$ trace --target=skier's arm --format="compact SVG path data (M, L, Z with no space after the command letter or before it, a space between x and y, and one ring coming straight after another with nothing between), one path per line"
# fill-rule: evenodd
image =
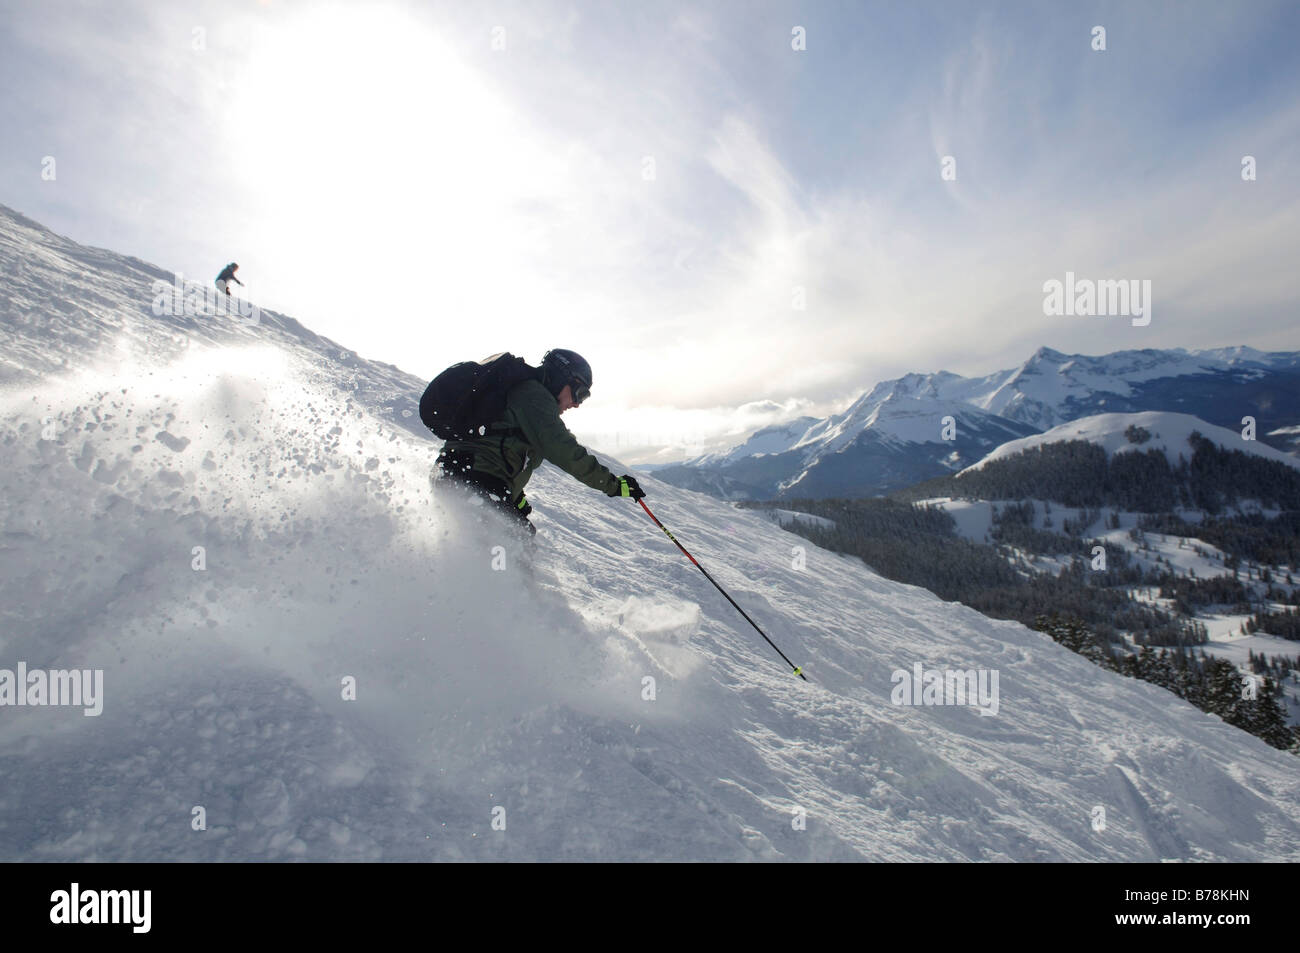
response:
M621 492L618 478L580 444L559 418L557 401L539 384L533 386L521 385L515 400L511 401L519 427L524 437L544 458L585 484L612 496Z
M244 286L242 282L236 277L232 274L231 278L237 283L241 285L242 286Z

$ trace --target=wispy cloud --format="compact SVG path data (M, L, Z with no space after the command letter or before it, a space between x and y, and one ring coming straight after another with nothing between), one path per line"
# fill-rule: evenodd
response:
M850 6L800 10L775 4L617 6L559 3L431 8L421 4L114 6L53 3L4 10L1 120L12 133L0 147L5 202L70 234L201 276L236 256L257 299L356 349L422 374L506 347L534 359L552 345L578 348L596 365L598 395L573 423L587 433L673 433L706 443L797 413L829 413L879 379L918 369L982 373L1016 363L1040 344L1092 353L1125 347L1292 346L1296 293L1286 277L1295 258L1300 186L1288 173L1300 153L1299 69L1284 40L1300 18L1288 5L1259 4L1248 18L1217 4L1101 5L1085 10L1025 5L913 5L869 13ZM1065 272L1153 280L1156 314L1150 327L1042 315L1042 283ZM39 180L39 156L60 154L58 184ZM1260 178L1243 183L1239 162L1255 154ZM1089 49L1093 25L1107 26L1107 51ZM808 50L791 50L790 29L806 26ZM955 158L956 180L941 178L943 157ZM194 29L204 30L206 52L193 49Z

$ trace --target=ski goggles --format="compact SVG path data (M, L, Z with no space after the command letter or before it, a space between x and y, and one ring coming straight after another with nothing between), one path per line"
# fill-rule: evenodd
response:
M590 387L584 382L578 379L574 379L571 383L571 392L575 406L580 405L590 397Z

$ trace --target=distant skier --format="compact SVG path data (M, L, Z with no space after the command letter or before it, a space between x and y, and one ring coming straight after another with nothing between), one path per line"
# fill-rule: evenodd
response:
M539 369L508 355L501 356L504 369L495 373L504 386L504 411L494 415L496 420L473 431L481 435L467 439L448 439L437 459L442 477L460 483L511 514L532 534L535 530L528 518L532 510L523 490L537 467L546 459L585 484L612 497L621 496L638 500L646 496L632 475L617 477L578 442L559 417L568 410L581 405L590 395L592 372L588 362L570 349L548 350ZM459 366L479 373L497 363L493 360L477 365L468 362ZM427 425L430 421L425 402L430 400L428 391L420 409Z
M227 295L231 295L229 284L232 280L242 287L243 283L235 276L235 272L239 269L239 265L235 262L231 262L222 270L216 279L216 285L219 290L223 291Z

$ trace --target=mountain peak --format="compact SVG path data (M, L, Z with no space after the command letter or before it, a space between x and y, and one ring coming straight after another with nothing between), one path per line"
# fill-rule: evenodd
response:
M1058 363L1074 356L1063 353L1045 345L1038 348L1026 363L1047 362Z

